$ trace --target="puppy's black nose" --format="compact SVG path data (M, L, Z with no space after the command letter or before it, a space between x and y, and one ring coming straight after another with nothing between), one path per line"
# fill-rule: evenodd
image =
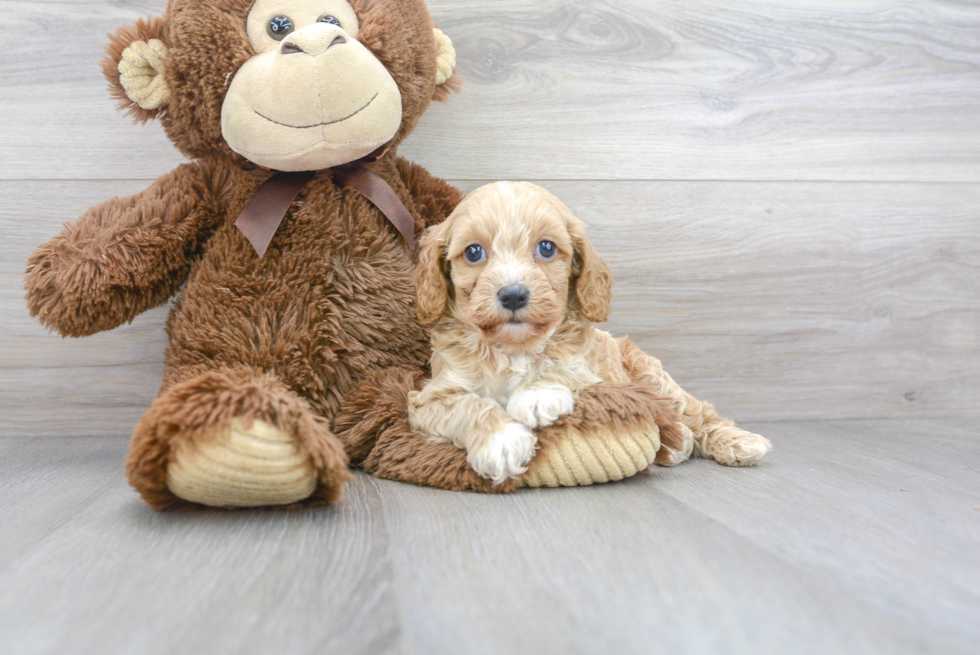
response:
M530 292L526 286L522 285L517 285L504 288L498 291L498 298L502 306L511 311L516 311L524 307L528 304L530 296Z

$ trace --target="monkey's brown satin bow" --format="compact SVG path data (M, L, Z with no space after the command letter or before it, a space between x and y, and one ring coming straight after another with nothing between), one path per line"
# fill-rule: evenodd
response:
M278 172L263 183L240 215L235 224L254 248L259 258L263 258L290 207L306 184L315 177L316 171L294 173ZM358 164L334 171L335 180L339 185L352 188L359 192L380 210L405 239L410 249L415 246L414 220L411 214L388 183L380 176Z
M381 176L356 163L354 166L336 169L334 173L335 179L340 185L355 189L379 209L404 238L409 248L414 250L415 242L415 222L410 212L391 187Z

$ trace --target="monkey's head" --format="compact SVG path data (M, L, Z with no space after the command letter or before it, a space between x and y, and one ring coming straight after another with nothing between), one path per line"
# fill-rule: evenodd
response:
M443 100L451 88L456 56L449 38L434 28L423 0L169 0L166 17L142 20L113 34L102 66L115 96L140 122L159 117L172 141L189 158L225 155L266 168L284 171L319 170L345 164L397 145L410 133L432 99Z

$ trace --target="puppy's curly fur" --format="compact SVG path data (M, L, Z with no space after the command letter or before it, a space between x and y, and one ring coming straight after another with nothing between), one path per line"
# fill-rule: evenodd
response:
M687 459L696 446L700 454L727 465L756 465L772 448L766 438L744 431L718 416L711 405L694 399L674 382L656 359L645 354L625 338L618 339L592 326L609 318L613 276L586 236L585 227L560 200L535 184L502 182L480 188L467 196L446 221L430 230L425 239L416 273L417 306L421 323L432 326L432 379L423 390L409 394L409 416L412 427L432 440L448 441L467 450L467 459L476 472L498 484L525 472L537 445L533 429L547 427L574 410L575 400L586 388L601 382L647 384L672 401L683 423L684 440L678 449L665 446L656 462L671 466Z

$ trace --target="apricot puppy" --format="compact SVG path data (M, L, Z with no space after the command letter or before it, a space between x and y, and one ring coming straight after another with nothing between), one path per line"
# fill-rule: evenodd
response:
M467 196L445 222L428 230L415 276L418 314L423 325L432 326L432 379L423 390L409 395L409 417L413 429L433 440L448 441L467 451L467 460L478 474L499 483L524 473L536 450L534 429L548 426L573 411L576 397L587 387L602 382L651 384L662 395L672 399L686 439L679 450L659 453L657 463L674 465L688 458L696 444L701 454L728 465L757 464L772 447L766 439L735 427L732 422L720 418L711 406L688 395L664 372L659 361L643 353L625 338L618 339L592 326L609 318L613 276L586 236L584 226L558 198L530 183L500 182L482 187Z

